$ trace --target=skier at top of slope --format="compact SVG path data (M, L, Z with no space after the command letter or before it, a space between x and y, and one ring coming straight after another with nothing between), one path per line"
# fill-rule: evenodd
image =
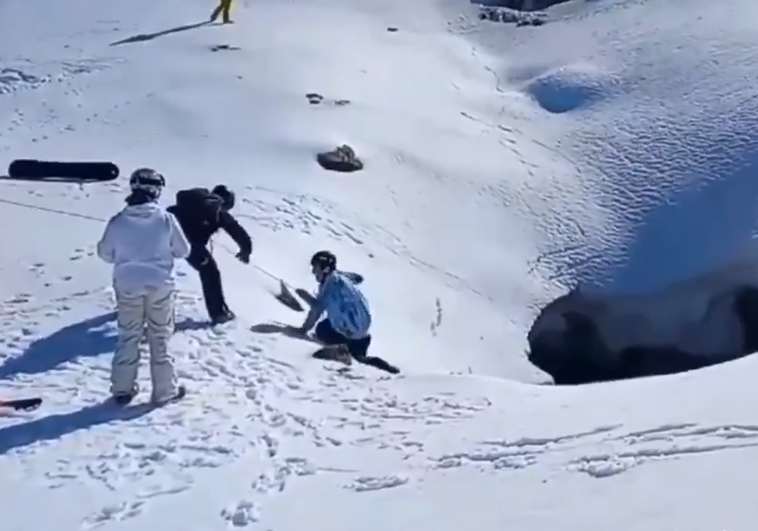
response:
M349 362L351 357L357 361L394 374L400 373L399 369L381 358L367 355L371 340L370 328L372 321L371 311L367 300L357 286L364 280L361 276L354 273L341 272L337 268L337 260L335 255L328 251L318 251L311 259L312 272L319 284L319 290L303 325L294 329L298 334L304 335L316 325L314 337L327 346L323 355L329 359L344 358ZM327 317L316 324L319 319L325 312Z
M211 190L204 188L185 189L177 192L175 205L169 207L168 211L174 214L191 244L191 251L187 261L199 273L208 314L213 324L219 324L234 319L234 315L228 307L224 296L221 275L217 264L207 246L212 236L220 229L226 231L239 247L238 259L245 264L249 263L253 246L251 237L230 213L235 204L235 194L224 185L217 185Z

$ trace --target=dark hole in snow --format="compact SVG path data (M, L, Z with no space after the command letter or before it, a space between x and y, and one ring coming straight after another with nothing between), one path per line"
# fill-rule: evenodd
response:
M685 337L700 326L702 330L717 327L729 328L718 332L728 339L724 341L715 340L710 348L696 338L676 344L655 341L652 325L646 326L644 315L628 313L622 317L610 317L614 301L596 296L587 296L576 289L546 305L536 319L528 335L530 350L527 355L531 363L550 375L556 385L575 385L681 373L734 360L758 351L758 287L743 285L712 297L700 317L700 321L677 325L676 333L668 337ZM628 334L624 341L615 341L614 347L600 328ZM735 338L731 330L741 330Z

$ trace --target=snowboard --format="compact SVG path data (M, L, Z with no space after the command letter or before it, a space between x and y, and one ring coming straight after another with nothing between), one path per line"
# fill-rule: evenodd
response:
M52 161L32 159L16 159L9 164L8 171L8 176L15 179L38 180L74 180L79 181L102 182L115 180L119 176L120 170L115 163L104 161Z
M37 409L43 403L43 399L39 397L32 397L34 398L29 398L10 400L0 400L0 408L8 408L16 410L30 410Z

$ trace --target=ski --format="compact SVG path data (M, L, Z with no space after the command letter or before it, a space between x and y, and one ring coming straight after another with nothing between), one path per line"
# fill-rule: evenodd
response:
M34 398L29 398L10 400L0 400L0 408L8 408L16 410L32 410L36 409L41 406L43 399L39 397L32 397Z

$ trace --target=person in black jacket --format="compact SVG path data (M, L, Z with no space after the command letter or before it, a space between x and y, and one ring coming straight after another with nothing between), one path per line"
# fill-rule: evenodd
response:
M205 302L210 319L214 325L234 319L234 315L225 303L220 272L215 260L207 247L211 237L221 228L239 245L239 252L236 256L241 262L248 264L252 251L252 240L247 232L230 213L235 203L235 194L224 185L218 185L210 191L204 188L196 188L181 190L176 195L176 204L166 209L176 217L191 246L191 252L186 261L199 273Z

